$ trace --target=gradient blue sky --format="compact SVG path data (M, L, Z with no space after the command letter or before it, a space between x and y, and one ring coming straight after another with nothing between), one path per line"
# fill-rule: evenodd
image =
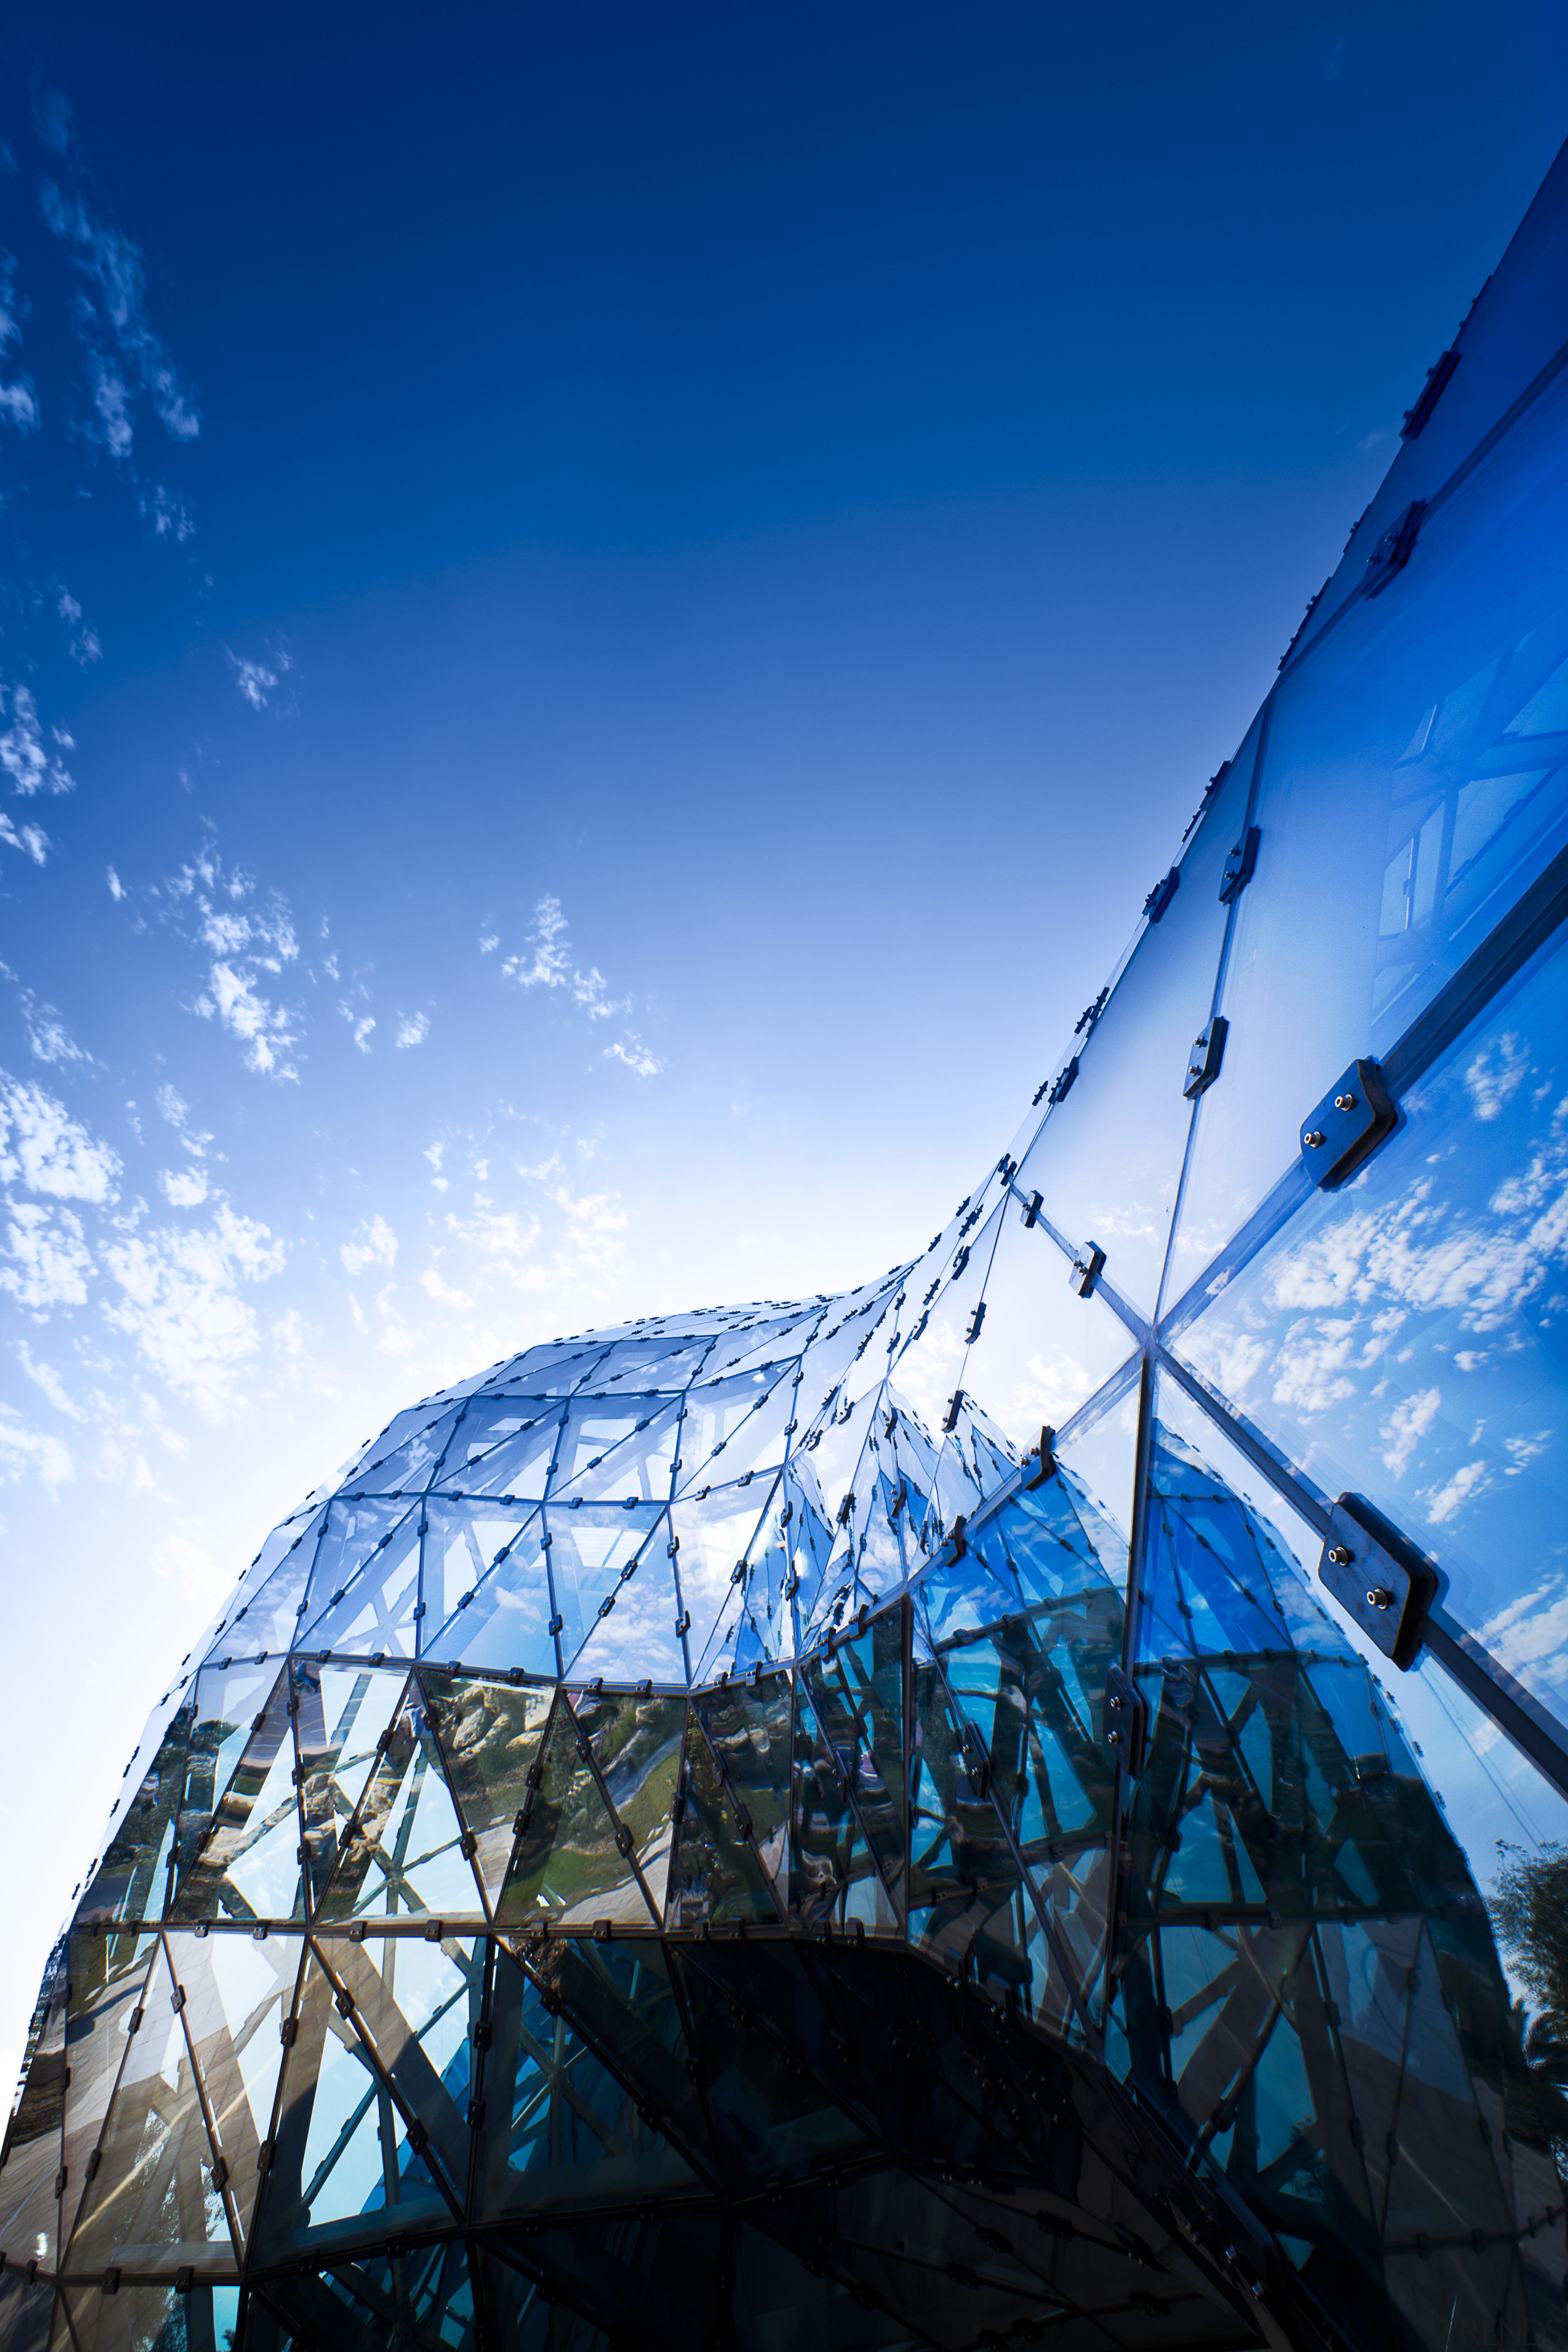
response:
M837 1286L908 1254L995 1153L1102 975L1394 451L1398 424L1568 131L1564 19L1554 9L1366 0L1359 8L794 5L384 9L25 6L0 37L0 244L7 257L1 343L0 1175L10 1188L0 1269L0 1466L8 1678L0 1843L27 1862L29 1911L0 1946L0 2069L147 1706L268 1527L403 1402L518 1347L616 1315Z

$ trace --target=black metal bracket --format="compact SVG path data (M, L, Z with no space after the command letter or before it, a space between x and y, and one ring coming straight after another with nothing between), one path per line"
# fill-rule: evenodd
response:
M1437 402L1459 363L1462 354L1451 348L1443 352L1432 368L1427 371L1425 386L1413 407L1405 414L1400 434L1402 441L1417 438L1429 420Z
M1147 1731L1148 1704L1119 1662L1110 1665L1106 1677L1104 1712L1106 1739L1119 1758L1130 1777L1136 1778L1142 1769Z
M1182 1091L1185 1098L1196 1099L1213 1084L1220 1074L1228 1024L1225 1016L1215 1015L1195 1040Z
M1087 1255L1075 1256L1069 1276L1069 1286L1080 1297L1087 1298L1092 1296L1097 1282L1106 1262L1105 1252L1093 1243L1087 1244Z
M1300 1160L1309 1178L1321 1191L1337 1190L1366 1161L1398 1124L1398 1111L1385 1086L1379 1064L1370 1059L1359 1059L1346 1070L1308 1116L1300 1129Z
M1410 560L1427 503L1420 499L1412 501L1384 533L1371 551L1360 592L1368 598L1380 594Z
M1420 1651L1426 1615L1439 1587L1436 1570L1408 1538L1362 1496L1342 1493L1334 1504L1319 1568L1319 1579L1398 1669L1408 1670Z
M1070 1090L1079 1074L1079 1056L1075 1054L1066 1065L1049 1088L1048 1104L1053 1107L1060 1103Z
M1160 882L1155 885L1145 899L1143 911L1152 924L1158 924L1173 900L1180 883L1180 867L1173 866Z
M1046 1483L1057 1474L1058 1467L1054 1450L1055 1429L1047 1423L1042 1427L1037 1452L1037 1467L1035 1475L1025 1482L1026 1489L1031 1491Z
M1246 830L1240 842L1234 845L1228 853L1218 892L1220 902L1229 904L1237 898L1253 877L1261 836L1260 828L1250 824Z

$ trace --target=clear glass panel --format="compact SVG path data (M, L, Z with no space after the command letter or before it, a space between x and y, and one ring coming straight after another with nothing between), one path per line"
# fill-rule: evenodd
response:
M599 1726L580 1727L563 1692L558 1697L540 1758L532 1769L540 1778L527 1791L518 1822L516 1840L496 1911L498 1922L521 1927L557 1923L594 1925L603 1919L647 1926L652 1919L648 1903L616 1837L617 1824L606 1802L594 1767L590 1731Z
M554 1695L552 1689L445 1674L426 1666L420 1672L429 1721L440 1747L447 1776L466 1829L475 1839L474 1863L489 1904L499 1896L517 1832L517 1815L530 1796L528 1776L537 1759Z
M688 1928L707 1925L775 1921L779 1916L772 1880L752 1836L749 1810L724 1769L695 1706L689 1718L679 1797L679 1811L669 1881L668 1925Z
M319 1544L300 1636L309 1647L324 1651L349 1651L367 1656L407 1656L415 1650L418 1622L422 1507L404 1500L366 1499L358 1495L333 1502Z
M1568 388L1560 381L1458 491L1424 522L1412 561L1384 593L1349 609L1331 637L1279 689L1255 814L1262 835L1255 878L1241 896L1223 1007L1232 1020L1223 1078L1202 1097L1183 1213L1182 1261L1189 1279L1296 1158L1300 1120L1355 1057L1383 1055L1568 838L1568 743L1562 682L1568 652Z
M664 1916L673 1835L673 1801L678 1783L687 1716L686 1700L641 1696L596 1700L585 1695L575 1703L579 1721L589 1729L595 1764L616 1820L630 1842L630 1851L656 1918Z
M67 2084L64 2148L68 2184L60 2218L63 2234L68 2240L93 2148L97 2146L112 2094L130 2043L129 2019L141 2005L156 1941L149 1933L107 1935L79 1930L71 1936L66 2041Z
M68 1965L67 1945L63 1942L50 1959L30 2025L19 2091L0 2145L0 2247L14 2266L33 2259L52 2272L56 2263L59 2213L57 2176L62 2164L68 2069L66 2033ZM0 2345L7 2340L0 2320Z
M812 1707L804 1675L796 1676L792 1801L790 1908L793 1920L808 1928L844 1930L856 1922L865 1933L893 1935L899 1926L892 1898L877 1865L855 1804L853 1776Z
M865 1633L806 1662L801 1676L815 1716L826 1736L837 1768L845 1780L861 1830L870 1844L896 1906L902 1914L907 1843L903 1671L903 1612L897 1611L872 1622Z
M1192 1107L1184 1094L1194 1039L1209 1021L1228 909L1217 896L1228 855L1243 829L1258 732L1255 722L1181 861L1179 887L1158 923L1147 926L1100 1015L1077 1046L1078 1070L1069 1088L1047 1112L1038 1138L1023 1155L1015 1181L1024 1192L1042 1192L1045 1214L1079 1251L1095 1243L1106 1253L1105 1279L1146 1318L1154 1312Z
M1083 1507L1092 1515L1095 1549L1117 1580L1125 1584L1132 1517L1140 1397L1140 1364L1133 1360L1100 1391L1058 1437L1054 1449L1058 1459L1068 1465L1082 1493Z
M170 1715L154 1750L144 1740L111 1810L110 1826L101 1860L90 1875L77 1911L78 1923L161 1916L170 1890L178 1813L184 1790L186 1755L195 1708L194 1692Z
M1241 1272L1179 1337L1178 1351L1329 1493L1352 1488L1373 1499L1447 1574L1447 1605L1532 1691L1568 1720L1568 1571L1563 1548L1568 1475L1568 942L1543 951L1404 1101L1406 1124L1342 1192L1313 1195L1268 1251Z
M485 2118L479 2144L475 2203L483 2221L537 2211L558 2200L580 2210L605 2204L630 2203L699 2185L689 2158L660 2126L648 2102L639 2100L565 2021L552 1979L555 1967L570 1963L570 1947L562 1946L541 1960L539 1978L519 1967L503 1947L495 1953L490 2043L485 2072Z
M356 2032L406 2113L416 2118L427 2137L425 2158L459 2206L466 2192L468 2156L468 2114L472 2059L472 2032L481 2012L486 1947L468 1937L387 1933L358 1942L337 1937L316 1947L340 1990L334 2003L340 2016L346 1994Z
M237 1759L209 1816L194 1821L187 1834L184 1864L170 1916L182 1920L213 1919L225 1913L237 1918L302 1916L300 1814L296 1796L296 1751L290 1729L291 1683L288 1672L279 1673L258 1715L237 1727L226 1744Z
M294 1668L302 1815L311 1903L319 1902L335 1864L342 1834L350 1825L378 1751L378 1740L398 1713L407 1681L404 1672L310 1664L301 1661Z
M215 2147L226 2167L226 2197L239 2240L247 2233L260 2179L260 2149L271 2133L275 2097L283 2057L279 2029L293 2009L304 1946L293 1937L184 1933L168 1937L173 1969L186 1995L186 2025L212 2122Z
M1118 2018L1138 2087L1272 2225L1306 2277L1343 2305L1382 2311L1427 2343L1482 2300L1521 2331L1533 2294L1520 2249L1518 2200L1545 2187L1568 2107L1546 2070L1531 2065L1479 1890L1399 1722L1368 1667L1342 1637L1284 1541L1188 1437L1156 1421L1136 1674L1149 1710L1148 1752L1128 1815L1130 1961L1118 1992ZM1531 2217L1552 2240L1546 2267L1563 2257L1561 2205Z
M410 1685L403 1710L385 1732L354 1818L342 1835L340 1853L317 1911L320 1919L335 1921L374 1915L467 1917L484 1913L471 1859L473 1851L447 1785L440 1750L426 1716L417 1683Z
M208 2137L175 1986L163 1950L155 1955L135 2018L138 2030L132 2035L99 2144L100 2166L85 2191L64 2262L68 2273L82 2277L119 2265L135 2273L171 2275L183 2267L199 2267L207 2277L235 2274L235 2253L225 2200L214 2177L214 2151Z
M252 2256L265 2263L300 2252L354 2242L387 2227L386 2213L395 2208L397 2224L412 2227L447 2223L454 2214L421 2150L411 2144L406 2117L372 2057L370 2042L356 2031L353 2011L339 2003L340 1987L310 1954L283 2073L278 2124L270 2163L256 2210ZM384 1997L370 1944L341 1948L352 1957L351 1995L363 1994L378 2015ZM437 2124L453 2139L446 2106L433 2097ZM424 2146L437 2140L437 2128L421 2119ZM450 2005L463 2005L459 1990ZM422 1937L406 1948L420 1950ZM395 2029L385 2037L395 2046Z

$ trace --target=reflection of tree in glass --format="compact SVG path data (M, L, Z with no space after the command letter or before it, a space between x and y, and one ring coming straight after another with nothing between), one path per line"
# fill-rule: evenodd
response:
M1514 1858L1505 1863L1489 1906L1496 1932L1539 2009L1525 2032L1523 2003L1516 2007L1525 2057L1534 2070L1552 2083L1568 2089L1568 1847L1551 1843L1532 1856L1513 1849Z

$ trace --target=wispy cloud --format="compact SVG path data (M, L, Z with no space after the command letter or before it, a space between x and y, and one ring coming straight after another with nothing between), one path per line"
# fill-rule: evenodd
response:
M46 862L48 850L52 845L47 835L36 824L26 824L17 827L5 813L0 812L0 843L20 851L41 867Z
M7 1263L0 1265L0 1287L10 1293L24 1309L41 1321L58 1308L85 1303L93 1265L79 1218L69 1209L54 1210L34 1202L20 1202L12 1207L4 1246Z
M36 393L31 378L24 374L8 384L0 380L0 413L16 430L25 433L36 429L40 420ZM10 255L0 255L0 361L4 356L7 345L21 339L19 320L22 308L16 292L16 262Z
M68 649L73 658L83 667L102 658L101 643L95 630L84 621L82 605L68 591L61 589L58 605L58 616L67 627Z
M604 1049L604 1058L618 1060L640 1077L647 1078L660 1074L667 1066L666 1063L648 1049L636 1033L628 1032L626 1035Z
M237 1374L260 1344L256 1311L241 1295L241 1285L264 1281L282 1270L286 1251L266 1225L239 1214L225 1202L208 1227L163 1227L131 1236L104 1249L103 1263L122 1294L102 1309L110 1325L132 1340L148 1365L172 1388L188 1397L206 1419L220 1420L236 1408Z
M429 1017L422 1012L411 1017L399 1016L399 1024L395 1043L398 1048L413 1047L424 1042L429 1032Z
M613 1002L608 996L605 980L596 967L581 968L573 956L567 919L558 898L549 893L536 902L523 952L504 958L501 967L502 975L522 988L566 989L590 1019L606 1019L629 1009L630 998ZM488 951L492 942L481 938L481 951Z
M79 1200L98 1207L110 1203L117 1196L114 1186L122 1166L118 1156L69 1115L63 1104L31 1081L17 1080L0 1072L0 1181L61 1200Z
M266 661L255 660L237 654L226 646L226 656L234 674L237 689L245 702L258 713L269 707L285 677L295 666L286 648L275 648Z
M31 1051L36 1058L47 1064L62 1065L90 1062L92 1057L69 1036L54 1006L48 1004L37 1005L29 991L25 991L22 1002L23 1017Z
M341 1244L340 1255L344 1268L352 1277L358 1277L369 1265L377 1265L392 1267L395 1262L398 1247L397 1238L384 1218L378 1214L369 1221L362 1221L359 1230L360 1239Z
M83 198L48 180L39 193L46 223L66 248L89 288L77 305L77 328L86 350L100 438L117 458L129 453L134 436L133 401L145 394L169 436L186 443L200 435L200 420L190 395L147 315L145 267L140 247L122 232L94 215Z
M46 745L35 698L29 688L18 683L8 689L0 685L0 715L5 713L7 690L9 695L9 722L0 732L0 771L9 779L14 792L23 797L39 793L62 794L74 790L74 780L58 757L57 750L73 748L69 738L58 730L50 730L56 750Z
M252 877L239 871L226 871L215 853L205 851L165 884L174 908L192 914L194 941L210 956L205 986L192 1006L202 1017L217 1021L241 1045L247 1067L259 1074L289 1080L299 1076L289 1055L299 1041L298 1014L264 993L263 976L277 977L300 956L298 940L289 908L276 893L261 900Z

